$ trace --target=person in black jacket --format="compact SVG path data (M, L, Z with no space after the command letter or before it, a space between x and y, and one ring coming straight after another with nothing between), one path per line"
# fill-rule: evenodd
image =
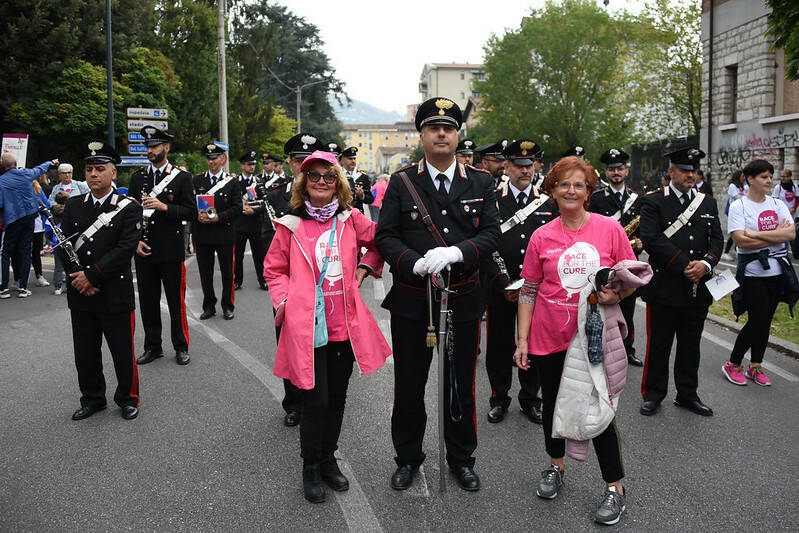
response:
M634 192L627 186L626 182L629 171L627 164L630 156L621 149L611 148L601 155L600 161L605 164L605 176L610 186L594 192L590 199L588 210L616 219L624 228L638 218L644 197ZM634 366L642 367L644 363L635 355L634 338L635 340L634 314L636 303L636 292L622 300L619 305L627 325L627 335L624 340L628 363ZM637 257L642 251L643 245L640 239L636 237L631 240L632 248ZM639 233L636 229L629 236L634 236Z
M139 294L140 312L145 333L144 352L137 359L137 364L146 364L163 356L161 312L160 305L162 283L169 311L171 339L178 365L189 364L189 335L185 304L186 273L185 264L183 221L189 221L193 218L194 208L193 187L191 174L172 165L167 159L172 136L152 126L147 126L140 131L147 146L147 154L151 164L134 172L129 185L128 195L143 204L143 232L134 257Z
M487 415L488 422L497 423L503 420L511 401L508 394L512 383L512 369L516 366L513 357L516 347L516 325L518 290L510 291L504 290L511 282L519 280L526 250L531 236L536 229L556 218L559 214L557 207L546 194L532 183L534 162L542 153L541 147L531 139L521 138L508 145L502 152L509 181L502 183L497 191L497 203L502 233L497 256L491 259L485 267L488 295L488 304L486 318L486 368L491 386L490 409ZM519 368L518 373L520 388L518 396L520 410L531 422L542 424L541 400L538 395L539 383L536 369L532 367L526 370Z
M72 420L82 420L105 408L106 404L101 348L104 335L111 354L118 382L114 397L124 419L136 418L140 401L138 375L133 352L133 341L135 317L135 301L130 264L140 239L142 208L136 201L114 193L112 182L116 175L116 166L121 160L115 150L104 141L92 139L84 145L85 177L91 192L68 199L62 219L62 228L65 235L76 235L70 239L80 265L76 265L65 253L62 246L58 248L67 269L69 282L67 294L70 311L75 359L81 393L81 406L72 416Z
M669 358L675 335L677 339L674 374L677 393L674 404L704 416L712 416L713 410L702 402L697 393L701 335L712 298L705 285L722 252L723 241L716 202L713 198L695 190L694 185L700 160L706 154L695 148L686 148L668 154L670 185L647 194L641 210L640 236L655 274L649 284L639 290L647 306L647 350L642 382L643 402L639 412L648 416L656 413L668 390Z
M339 158L341 167L345 170L349 184L353 192L352 206L357 209L363 212L363 208L364 204L372 204L374 201L374 197L371 191L371 181L369 177L356 168L358 147L352 146L342 151Z
M425 458L422 447L426 422L424 391L434 350L426 345L430 307L436 327L439 320L439 302L426 302L427 277L449 267L449 288L458 292L449 301L454 327L454 376L445 376L447 391L455 377L459 390L460 419L450 408L445 421L446 459L461 488L465 490L478 490L481 482L473 469L475 461L473 454L477 445L474 384L481 318L485 305L478 264L496 250L500 234L492 177L486 172L469 166L457 165L454 154L462 116L460 108L449 98L432 98L419 106L415 122L426 155L421 161L392 175L384 197L375 240L379 251L392 268L393 284L382 306L391 312L391 328L395 366L395 397L392 418L392 435L398 467L391 479L392 489L403 490L410 486L415 472ZM436 240L427 228L422 209L426 209L441 238ZM422 202L414 201L410 190L403 181L402 175L406 175Z
M236 290L242 288L243 278L243 266L244 256L247 240L249 242L256 275L261 290L267 290L266 284L263 277L263 263L266 252L262 235L266 209L263 203L250 206L247 202L261 200L265 197L266 191L263 186L263 182L259 182L255 174L256 158L256 151L249 150L239 160L242 172L238 179L242 194L242 215L236 219L236 226L237 238L235 252L234 286Z
M203 148L209 170L193 177L193 182L196 195L213 196L214 210L199 209L195 204L196 221L193 226L193 232L199 271L203 293L203 311L199 318L204 320L216 315L215 305L217 300L213 287L214 253L218 257L222 280L222 301L223 319L229 320L234 318L233 264L236 233L234 222L242 213L242 193L238 182L234 176L225 173L222 169L228 158L224 150L212 143Z

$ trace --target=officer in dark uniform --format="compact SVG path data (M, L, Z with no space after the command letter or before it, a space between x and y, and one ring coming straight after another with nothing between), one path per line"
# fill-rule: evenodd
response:
M494 181L494 185L495 189L499 188L501 184L507 180L507 176L504 175L505 167L505 157L502 153L508 144L508 139L502 139L496 142L480 146L474 149L481 157L480 166L491 175Z
M282 159L276 156L266 153L262 154L263 169L262 173L258 176L257 183L261 184L265 210L261 232L261 237L264 244L264 250L268 251L275 233L275 228L272 221L272 217L276 216L275 211L269 201L269 193L281 187L287 179L282 170ZM275 171L277 169L281 170L279 174Z
M242 287L244 254L247 242L249 241L256 276L261 290L267 290L266 284L263 278L263 263L266 251L262 234L266 209L263 200L266 196L266 190L263 182L259 182L255 174L256 158L256 152L251 150L240 157L239 161L241 166L242 172L238 179L240 188L242 192L242 215L235 221L237 236L235 251L234 287L237 291ZM253 201L253 205L248 204Z
M506 291L506 287L513 282L519 280L525 254L530 237L535 230L558 216L557 206L532 183L534 162L541 153L541 147L529 138L522 138L507 146L503 153L506 158L505 167L509 181L502 184L496 194L502 234L498 252L485 268L488 294L488 305L486 323L486 368L492 390L490 409L487 416L489 422L497 423L503 420L511 401L508 395L512 382L513 357L516 347L516 322L518 290ZM520 388L518 399L521 411L534 423L542 424L541 401L538 396L539 382L536 369L531 366L528 370L518 369Z
M171 339L178 365L189 364L190 358L188 351L189 337L185 305L186 272L184 262L184 233L182 221L193 219L194 196L191 174L175 167L167 161L172 136L152 126L147 126L140 131L145 140L150 165L139 169L131 176L128 195L142 203L144 216L142 222L143 232L134 257L140 301L140 312L145 333L144 352L137 359L137 364L145 364L163 356L161 341L162 326L160 304L162 283L169 310Z
M291 210L289 203L291 196L291 189L294 183L294 179L299 175L302 161L316 150L326 150L326 146L314 135L307 133L299 133L288 140L283 148L289 159L289 165L292 172L292 177L277 181L268 194L267 198L274 210L277 218L281 217ZM283 379L284 389L284 398L281 402L285 412L284 425L290 427L298 425L300 421L302 400L302 391L287 379ZM277 340L280 335L280 327L275 326Z
M500 235L493 181L488 173L470 166L457 165L454 155L462 116L460 108L449 98L432 98L419 106L415 122L426 155L419 163L392 175L383 202L375 240L379 250L391 267L394 282L382 306L391 311L391 328L395 366L395 390L392 420L392 435L398 467L391 480L392 489L403 490L410 486L414 473L425 458L422 448L426 422L424 391L434 350L425 345L430 311L437 330L440 303L426 299L427 277L449 266L449 288L458 292L450 297L449 310L453 311L455 376L460 396L461 416L458 420L448 397L444 403L449 406L445 422L446 459L461 488L468 490L479 490L480 482L473 469L475 461L473 455L477 445L474 384L481 315L485 305L478 264L482 258L489 258L496 249ZM426 225L428 221L421 213L424 206L446 246L440 245ZM424 205L415 202L402 178L404 172ZM445 387L450 390L452 377L446 372Z
M581 159L585 159L585 149L581 146L578 145L571 147L566 151L560 155L560 159L567 157L573 156L578 157Z
M709 179L705 179L705 174L700 168L697 172L697 179L694 188L699 191L709 196L713 196L713 192L712 185Z
M138 376L133 347L135 315L135 298L130 265L141 236L142 208L136 201L115 193L111 184L116 176L116 165L122 161L115 150L104 141L92 139L83 146L86 182L90 189L89 193L71 198L66 202L61 225L65 235L77 235L70 239L81 266L73 263L61 247L58 248L69 276L67 295L70 309L75 360L81 392L81 407L72 416L73 420L83 420L106 407L106 387L103 371L101 346L104 335L111 354L118 382L113 400L121 407L122 417L129 420L138 416L139 396Z
M214 267L214 253L218 257L222 280L222 301L223 319L229 320L234 318L233 270L234 250L236 239L235 219L242 215L242 192L236 178L224 172L223 168L227 158L225 151L214 144L209 144L201 151L206 158L209 170L193 177L195 194L200 195L213 195L214 210L199 210L195 204L196 220L193 230L197 261L203 293L203 311L199 318L204 320L216 315L215 305L217 300L213 287Z
M631 239L631 244L636 256L642 252L643 244L637 236L638 232L636 227L639 219L640 210L644 197L630 190L626 183L629 172L627 165L630 156L620 149L612 148L602 154L600 161L605 164L605 175L610 187L595 191L591 197L588 210L616 219L625 229L629 228L628 235ZM623 299L619 304L626 322L628 333L624 340L628 363L634 366L643 366L643 362L635 355L634 340L635 336L634 317L636 292Z
M463 139L458 144L456 148L456 160L458 164L469 165L473 165L475 144L471 139Z
M712 298L705 285L722 252L723 244L717 205L714 199L693 189L700 160L706 154L695 148L686 148L668 154L670 185L646 195L641 210L640 236L655 274L649 284L641 288L642 298L647 302L647 352L642 381L643 403L640 410L643 415L655 414L668 391L669 356L675 335L677 340L674 374L677 395L673 403L701 415L708 416L713 414L711 408L702 403L697 394L701 335Z
M356 168L356 163L358 147L352 146L342 151L339 157L340 164L347 176L348 181L353 193L352 207L353 207L363 212L363 208L364 204L372 204L374 201L374 197L371 191L371 181L369 177Z

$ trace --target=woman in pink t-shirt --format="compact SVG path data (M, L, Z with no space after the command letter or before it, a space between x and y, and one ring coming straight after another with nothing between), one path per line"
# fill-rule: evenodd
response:
M537 492L537 496L548 499L555 498L563 481L565 440L552 437L553 415L567 348L577 329L579 293L588 282L588 276L601 267L609 267L625 259L636 260L623 228L616 220L585 210L597 181L593 167L577 157L564 157L552 168L545 179L545 188L557 204L560 216L534 232L528 244L521 273L524 283L519 295L517 349L514 355L519 368L530 369L530 358L535 358L535 367L539 373L543 402L543 425L546 449L552 465L542 473ZM595 517L598 522L609 524L616 523L624 509L625 499L621 481L624 476L619 434L614 420L603 433L592 439L606 486L605 494ZM597 294L599 304L615 304L635 290L631 289L618 293L605 288Z
M338 467L334 456L341 429L348 385L355 361L363 375L381 367L391 351L368 307L360 296L359 287L368 272L379 278L384 261L373 244L376 224L350 205L352 195L345 175L332 153L316 151L304 160L290 200L291 213L275 220L276 233L264 262L264 275L276 311L275 324L281 328L275 360L275 375L290 381L302 391L302 416L300 424L300 447L303 460L303 487L305 498L315 504L325 501L326 493L323 482L335 491L346 491L350 484ZM315 348L315 306L317 286L323 271L322 288L328 343ZM358 256L362 246L368 250L359 261Z
M379 212L386 190L388 186L389 176L388 174L381 174L371 191L374 197L373 203L369 204L371 219L376 223L378 222Z

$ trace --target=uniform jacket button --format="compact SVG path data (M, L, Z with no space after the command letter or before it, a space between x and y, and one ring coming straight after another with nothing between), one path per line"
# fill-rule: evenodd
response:
M86 252L87 255L91 255L91 250L90 250Z
M687 226L691 227L693 225L691 224L693 223L689 222L688 221Z
M447 211L445 209L441 211L441 214L445 216L447 215Z
M526 238L525 237L525 234L521 234L520 237L522 239Z
M693 235L690 235L689 238L689 240L693 240L694 239Z
M523 267L523 266L521 263L519 266L519 269L522 269Z
M525 249L521 249L520 251L523 255L525 253Z
M443 232L445 233L449 233L449 229L445 227L444 229L443 227Z

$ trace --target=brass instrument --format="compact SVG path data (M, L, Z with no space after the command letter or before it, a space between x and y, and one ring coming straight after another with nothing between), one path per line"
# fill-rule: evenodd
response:
M213 219L217 217L217 212L215 208L211 207L204 211L205 212L209 219Z
M635 216L624 228L624 230L629 239L637 230L640 224L640 215ZM629 240L631 247L635 248L635 244L636 238L632 238Z
M509 274L506 267L504 260L496 250L492 255L492 258L497 265L501 273L502 274L509 278ZM518 295L519 289L518 285L517 280L512 280L504 289L506 299L514 295Z

